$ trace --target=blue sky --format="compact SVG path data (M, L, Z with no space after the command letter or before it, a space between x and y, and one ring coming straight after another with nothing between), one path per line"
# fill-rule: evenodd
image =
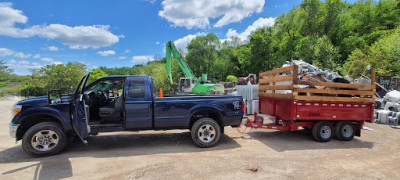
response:
M187 43L196 36L208 33L216 33L220 39L227 39L231 36L237 36L246 42L248 34L258 28L273 25L275 17L284 12L288 12L294 6L299 4L302 0L239 0L235 1L227 0L212 1L206 0L119 0L112 1L100 0L72 0L64 1L44 0L38 1L24 0L16 1L0 1L0 59L5 60L10 67L18 74L30 74L29 68L39 68L44 65L54 63L66 63L70 61L77 61L87 64L87 68L91 69L101 66L113 67L128 66L145 63L153 59L154 55L164 56L164 46L169 40L174 41L177 47L184 49Z

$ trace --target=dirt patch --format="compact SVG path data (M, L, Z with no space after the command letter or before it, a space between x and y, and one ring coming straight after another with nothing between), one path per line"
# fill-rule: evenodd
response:
M189 131L184 130L102 133L96 136L92 136L88 139L89 145L84 145L79 142L74 142L61 154L54 156L42 158L31 158L22 151L21 142L17 142L8 135L8 124L10 120L10 109L17 100L0 100L0 142L0 179L59 179L63 178L82 179L221 179L240 179L244 178L261 179L273 178L286 179L298 178L303 179L400 179L400 155L400 129L391 129L388 125L366 124L373 131L363 130L362 136L348 142L333 140L327 143L318 143L313 140L310 132L303 130L292 132L265 130L253 130L246 134L242 134L229 127L225 127L225 133L216 147L204 149L196 147L191 141Z

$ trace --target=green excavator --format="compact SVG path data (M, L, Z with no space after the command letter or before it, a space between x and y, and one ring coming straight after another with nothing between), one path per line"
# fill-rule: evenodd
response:
M224 86L221 84L213 84L207 81L207 74L202 74L201 78L197 78L193 75L192 71L188 65L184 60L182 56L176 48L173 42L169 41L166 45L166 61L167 77L171 84L173 83L173 80L171 72L171 54L174 56L183 72L185 76L180 78L178 84L178 94L224 94Z

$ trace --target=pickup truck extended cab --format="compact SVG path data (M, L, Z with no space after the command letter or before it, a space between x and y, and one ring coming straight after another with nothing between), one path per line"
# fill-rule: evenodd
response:
M110 76L101 78L86 86L89 73L83 77L74 94L62 95L60 90L50 90L48 96L25 99L16 103L12 110L12 120L10 124L10 135L18 140L22 140L22 147L27 154L34 156L52 155L61 152L67 145L70 139L76 135L86 144L86 137L103 132L149 130L189 129L194 143L200 147L211 147L217 144L221 135L224 131L224 126L239 126L243 118L244 104L241 96L218 96L214 95L202 96L170 96L158 97L151 76Z

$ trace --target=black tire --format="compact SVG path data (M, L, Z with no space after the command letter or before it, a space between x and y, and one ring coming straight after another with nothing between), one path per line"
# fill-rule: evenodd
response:
M193 142L198 146L203 148L207 148L215 146L218 142L220 138L221 134L221 129L218 123L214 120L210 118L199 118L193 125L191 129L191 137Z
M26 131L22 139L22 146L24 151L28 154L35 157L54 155L64 150L68 143L68 140L66 134L63 130L59 123L51 122L43 122L33 126ZM34 144L39 144L37 145L34 148ZM43 146L42 144L48 144ZM43 150L37 150L41 148ZM56 144L56 140L58 140L57 142ZM48 150L44 149L48 148Z
M334 127L333 126L330 122L326 121L320 121L316 123L315 123L312 129L312 134L315 140L319 142L327 142L331 140L333 136L334 131Z
M353 139L356 131L355 126L352 122L348 121L339 121L341 122L337 122L335 126L335 135L338 140L345 141L349 141Z

